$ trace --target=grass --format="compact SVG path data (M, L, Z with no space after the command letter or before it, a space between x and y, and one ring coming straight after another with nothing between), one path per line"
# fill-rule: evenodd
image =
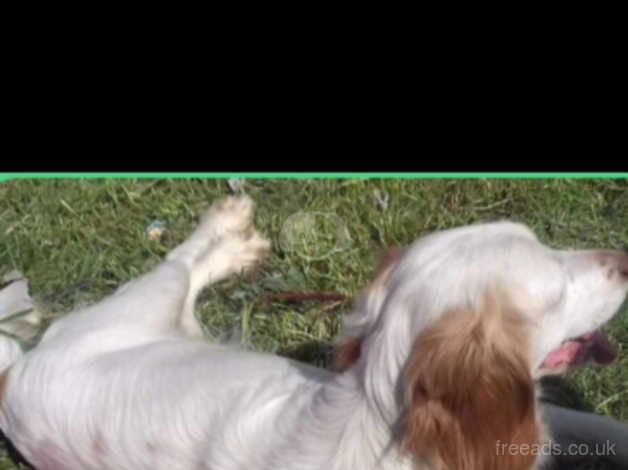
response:
M209 289L201 297L197 310L208 337L232 336L256 349L284 354L323 366L327 365L330 342L337 333L340 316L350 308L350 303L326 304L307 302L295 304L257 302L264 294L285 290L334 290L352 296L371 278L378 250L389 245L403 245L431 231L474 222L508 218L529 224L543 241L552 246L579 248L595 247L622 248L628 243L628 180L481 180L439 180L369 179L327 180L247 179L245 189L257 203L256 224L274 243L273 255L253 281L231 280ZM75 306L95 301L122 283L149 269L187 235L207 203L228 193L227 181L214 179L140 180L16 180L0 183L0 270L19 269L29 278L32 295L43 305L47 322L71 310ZM581 397L582 407L628 421L628 312L625 308L606 329L621 350L619 360L605 369L591 368L574 373L567 378ZM168 229L158 241L146 237L146 227L154 220L162 220ZM17 469L0 448L0 470ZM325 256L336 244L341 248L334 256ZM387 208L382 202L388 195Z

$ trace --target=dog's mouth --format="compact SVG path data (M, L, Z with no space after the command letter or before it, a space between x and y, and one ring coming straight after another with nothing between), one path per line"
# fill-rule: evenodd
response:
M606 365L612 362L617 356L616 348L611 343L605 334L599 330L563 342L560 346L549 353L545 358L540 367L542 369L553 369L570 367L574 367L592 361L598 364Z

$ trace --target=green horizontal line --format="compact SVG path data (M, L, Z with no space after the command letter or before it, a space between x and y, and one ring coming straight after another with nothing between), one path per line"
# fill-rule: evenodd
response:
M48 173L36 172L31 173L23 172L15 173L0 173L0 180L19 178L145 178L225 178L230 177L253 178L404 178L409 179L421 178L425 179L434 178L628 178L628 172L506 172L371 172L231 172L111 172L100 173L96 172L76 173L68 172Z

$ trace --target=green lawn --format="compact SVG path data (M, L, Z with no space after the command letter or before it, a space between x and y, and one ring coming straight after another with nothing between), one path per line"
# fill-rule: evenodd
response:
M210 337L235 337L257 349L288 355L326 366L331 341L337 333L339 318L351 305L310 302L295 304L257 302L261 297L274 291L288 290L311 291L334 290L351 296L371 278L378 249L388 245L403 245L431 231L475 222L507 218L528 223L543 241L555 247L626 247L628 242L628 180L280 180L260 179L246 181L245 191L257 202L256 225L274 244L274 254L252 281L230 280L203 293L197 311ZM196 219L209 202L229 192L226 180L110 180L16 180L0 183L0 270L19 269L30 279L32 295L42 304L48 321L71 310L75 306L96 300L122 283L154 266L165 253L188 234ZM628 312L625 308L607 329L621 351L619 361L606 368L581 370L568 378L581 395L583 407L628 421ZM152 220L162 220L168 229L159 240L149 240L145 230ZM15 468L0 448L0 470ZM375 190L388 195L387 209L375 200ZM318 214L315 218L302 217L288 218L302 210ZM333 256L324 256L338 241L341 250Z

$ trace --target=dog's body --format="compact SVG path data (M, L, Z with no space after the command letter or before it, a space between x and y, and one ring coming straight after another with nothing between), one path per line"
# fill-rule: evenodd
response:
M191 308L200 289L254 264L268 244L250 230L250 202L246 199L230 199L211 210L195 234L150 273L126 285L101 303L61 318L48 329L37 348L26 354L5 372L0 417L0 427L29 462L39 469L210 469L295 468L293 462L311 462L299 468L320 468L320 446L329 442L327 429L306 429L314 424L308 406L331 376L329 372L280 357L258 354L202 341ZM305 441L317 455L308 459L298 444L304 434L312 437ZM321 442L315 445L317 432Z
M206 285L254 265L268 245L251 228L251 202L246 198L230 198L212 208L194 234L151 272L130 283L100 303L60 319L49 328L38 347L13 362L3 373L0 403L0 427L31 464L42 470L72 469L345 470L404 470L454 468L458 470L525 469L540 465L541 459L499 454L494 442L529 444L542 443L548 437L537 411L533 380L548 354L565 341L596 329L614 314L628 291L627 256L617 252L586 259L565 254L563 275L527 229L514 224L493 224L446 232L438 238L427 238L410 249L359 298L355 313L347 318L340 354L343 372L333 374L292 360L204 342L192 311L197 294ZM443 249L447 259L463 255L474 276L464 272L467 264L445 276L439 257ZM486 266L482 260L486 250L494 249L494 266ZM591 301L579 292L586 287L605 301ZM574 311L578 321L569 320L563 311L562 302ZM599 259L604 261L609 272L597 273ZM539 268L544 279L528 279ZM555 353L550 368L562 367ZM485 420L484 436L470 436L481 429ZM527 262L523 268L511 263Z

